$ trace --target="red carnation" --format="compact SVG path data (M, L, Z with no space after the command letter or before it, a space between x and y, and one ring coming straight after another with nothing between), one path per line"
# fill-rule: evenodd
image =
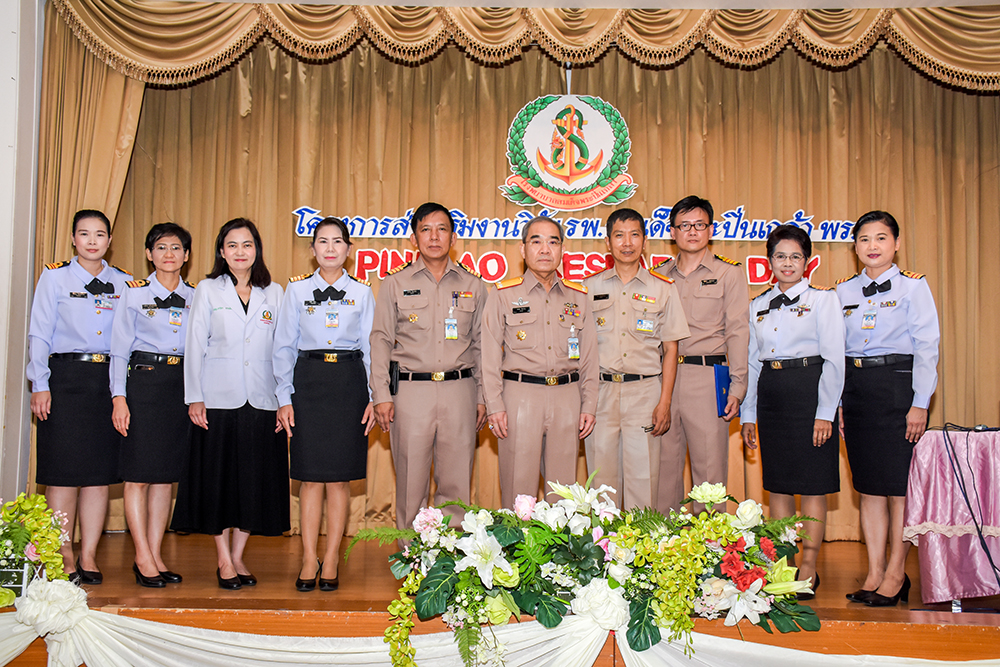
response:
M726 551L730 552L736 551L741 552L745 552L746 548L746 543L744 537L741 536L737 542L731 543L725 547Z
M736 553L732 551L728 551L722 560L720 568L721 572L725 575L734 578L740 573L744 572L744 564Z
M777 559L777 553L772 540L767 537L760 537L759 544L761 550L767 558L773 561Z
M757 566L739 573L733 576L733 581L739 591L747 591L753 583L758 579L766 581L766 572Z

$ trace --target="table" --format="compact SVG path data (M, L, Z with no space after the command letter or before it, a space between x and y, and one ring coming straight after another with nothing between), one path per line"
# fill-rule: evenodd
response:
M902 538L919 546L922 600L925 604L1000 594L1000 589L978 537L969 508L962 493L955 469L964 476L965 486L994 562L1000 567L1000 433L948 430L947 435L957 455L954 470L944 430L926 431L915 447L909 477Z

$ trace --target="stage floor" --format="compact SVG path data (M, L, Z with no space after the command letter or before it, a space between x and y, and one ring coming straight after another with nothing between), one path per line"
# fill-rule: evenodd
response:
M90 608L157 621L251 633L314 636L379 636L390 621L385 608L397 595L397 583L388 569L387 558L396 548L361 542L340 567L340 589L335 592L298 592L294 587L300 564L301 544L298 537L251 537L244 559L260 583L237 591L225 591L217 588L214 541L208 536L167 534L163 552L169 568L184 575L184 583L151 590L136 585L131 570L133 555L131 538L126 534L104 535L97 557L105 578L101 586L86 586ZM744 623L742 638L751 641L825 653L874 654L953 660L1000 658L1000 613L951 613L949 604L923 605L920 601L920 581L916 550L911 548L907 570L913 582L909 603L895 608L874 609L847 602L844 595L858 588L866 566L864 545L856 542L832 542L824 544L819 566L822 584L811 604L825 625L821 632L773 636ZM737 628L725 628L721 621L698 620L696 631L736 638L741 636ZM1000 597L965 600L964 607L1000 610ZM415 633L443 632L447 629L438 619L416 624ZM39 640L15 665L37 664L29 658L45 656Z

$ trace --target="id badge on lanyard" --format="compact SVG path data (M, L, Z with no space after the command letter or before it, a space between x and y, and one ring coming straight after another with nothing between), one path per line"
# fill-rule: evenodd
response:
M570 335L568 339L568 359L578 360L580 356L579 340L576 334L575 325L571 325L570 331Z
M102 310L111 310L113 307L111 299L101 296L95 296L95 308Z
M330 305L326 311L325 318L325 324L326 328L339 328L339 312L335 305Z
M180 326L182 323L182 310L178 308L169 308L169 324L173 326Z
M452 304L449 309L449 315L444 322L445 328L444 332L446 340L457 340L458 336L457 319L454 318L454 310L457 303L458 292L453 292L452 297Z
M875 309L863 311L861 330L870 330L875 329L877 312Z

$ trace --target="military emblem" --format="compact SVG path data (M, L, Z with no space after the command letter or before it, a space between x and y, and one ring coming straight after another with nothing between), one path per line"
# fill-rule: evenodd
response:
M597 97L569 95L540 97L523 107L512 122L508 135L508 157L512 174L499 189L506 198L516 204L529 206L540 205L562 211L579 211L602 203L610 205L620 203L631 197L637 188L630 175L626 173L631 146L625 121L615 107Z
M418 315L414 313L411 313L408 318L411 323L416 323L418 320Z
M598 316L597 321L598 326L605 326L607 320L603 317L599 317Z
M516 338L519 340L525 340L526 336L526 332L522 330L521 330L516 333Z

